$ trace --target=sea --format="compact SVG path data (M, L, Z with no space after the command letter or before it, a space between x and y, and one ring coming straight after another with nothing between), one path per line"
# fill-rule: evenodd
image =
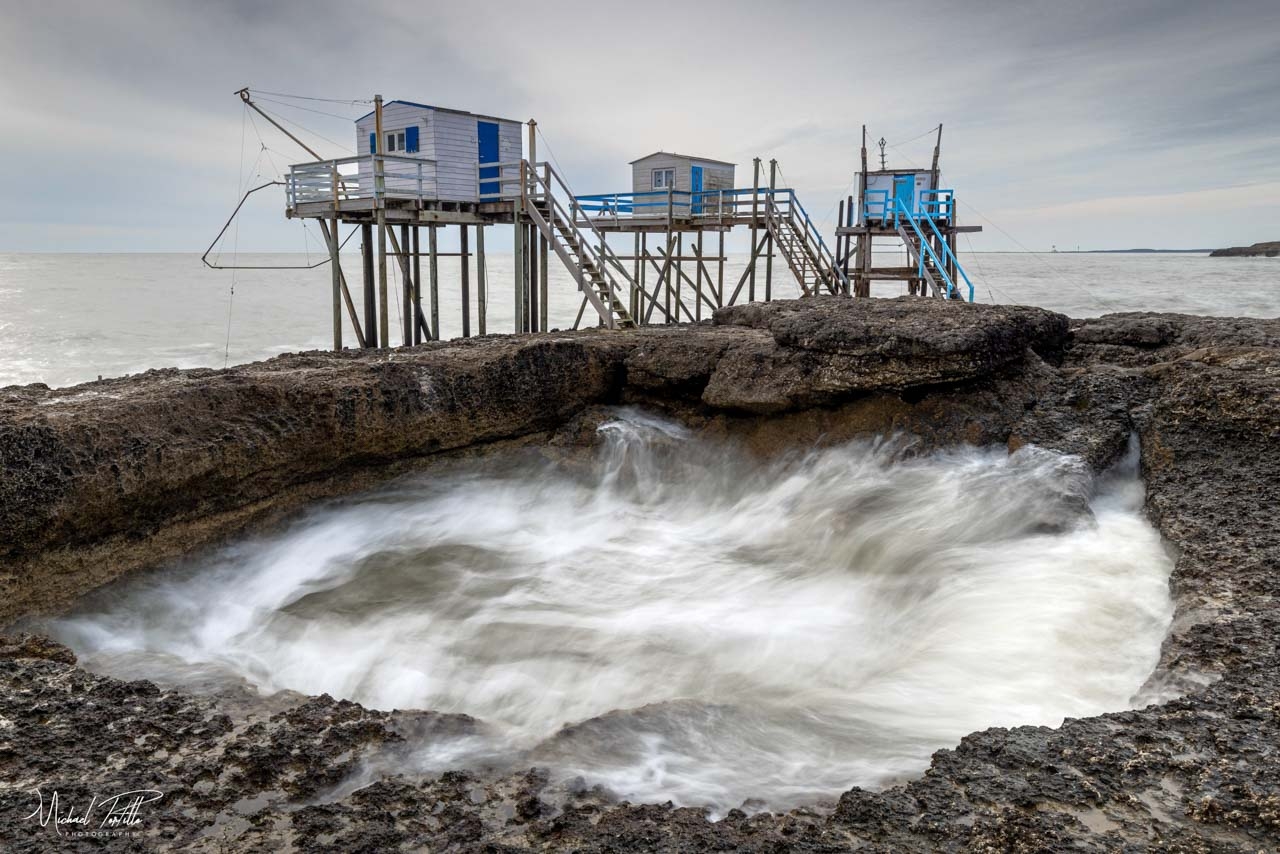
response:
M37 383L60 387L159 368L221 367L260 360L284 353L330 348L332 343L330 271L315 254L239 254L237 265L272 269L211 270L194 254L48 254L0 253L0 386ZM978 302L1037 305L1080 318L1127 310L1272 317L1280 315L1280 258L1209 258L1207 254L1159 253L969 253L962 256ZM512 255L490 252L487 259L487 333L513 331ZM440 261L440 327L445 339L462 334L460 276L456 257ZM550 318L553 328L572 328L582 301L566 271L552 264ZM391 341L401 340L399 287L395 269L391 273ZM775 267L774 298L799 296L798 288L786 272ZM724 271L727 290L739 282L746 256L731 256ZM471 333L478 333L477 271L472 270ZM874 297L906 293L903 284L886 282L873 285ZM344 270L359 271L359 257L344 257ZM356 342L348 324L344 332L347 347ZM758 297L763 291L762 274L757 279ZM877 253L877 263L892 263Z

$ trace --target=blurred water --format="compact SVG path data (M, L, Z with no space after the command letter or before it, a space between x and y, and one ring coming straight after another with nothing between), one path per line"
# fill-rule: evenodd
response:
M60 386L160 367L217 367L257 360L287 352L331 346L329 269L236 272L232 299L232 272L207 270L193 254L0 254L0 386L38 382ZM1280 316L1280 259L1211 259L1202 255L966 254L961 256L974 282L978 301L1042 305L1077 317L1126 310L1172 311L1204 314ZM489 332L512 330L512 266L510 254L489 253ZM447 338L461 333L458 260L441 260L441 326ZM580 303L565 269L551 259L551 315L553 326L571 327ZM300 255L241 255L240 263L296 264L307 259ZM795 283L777 263L776 296L798 296ZM726 283L736 283L746 257L734 256L726 266ZM905 292L899 285L875 284L873 293L887 297ZM400 315L393 295L392 341L400 340ZM359 257L344 258L344 268L354 276L359 269ZM877 252L877 263L892 263L891 252ZM472 332L478 329L474 294ZM392 295L400 292L392 269ZM348 346L355 343L349 327L345 333Z
M712 806L718 813L744 803L777 808L834 797L852 785L883 786L924 770L932 753L987 725L1058 724L1064 718L1129 708L1155 664L1173 612L1168 583L1171 562L1144 516L1134 448L1120 469L1098 481L1078 459L1035 449L970 449L914 458L903 441L857 443L765 461L641 412L625 411L604 427L599 453L587 466L553 465L530 453L471 461L313 510L282 532L208 554L181 568L116 585L47 629L72 646L86 666L126 678L147 678L212 690L247 684L267 694L285 689L350 698L377 708L419 708L474 714L488 728L457 743L418 743L378 773L495 763L547 766L561 782L580 775L629 799Z

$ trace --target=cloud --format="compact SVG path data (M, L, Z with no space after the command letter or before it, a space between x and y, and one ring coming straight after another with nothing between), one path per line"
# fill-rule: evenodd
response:
M381 94L519 118L538 117L544 154L553 154L573 186L586 193L628 188L628 160L657 148L682 150L739 162L739 183L749 181L751 157L776 158L816 219L834 207L857 170L860 125L892 142L891 162L928 162L932 140L911 138L943 122L943 173L960 196L1026 245L1104 241L1109 245L1194 245L1272 239L1280 232L1280 207L1256 203L1280 178L1280 85L1280 5L1266 2L986 3L928 0L905 17L899 7L832 2L542 2L535 9L517 4L278 2L201 3L124 0L102 3L48 1L11 4L0 39L0 155L11 168L0 206L0 249L199 250L214 235L248 179L270 176L306 154L260 120L249 122L233 93L245 84L268 91L356 100ZM263 98L263 107L307 129L306 140L326 156L343 154L353 143L352 119L367 105ZM283 221L280 199L266 198L248 206L239 234L243 248L302 248L299 225ZM1009 237L991 228L974 245L1010 249ZM1141 204L1165 205L1157 217Z

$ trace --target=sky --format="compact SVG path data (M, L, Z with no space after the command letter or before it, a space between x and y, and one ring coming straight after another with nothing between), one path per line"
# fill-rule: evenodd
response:
M985 226L972 248L991 251L1134 247L1203 248L1280 239L1280 3L1275 0L1177 0L864 3L844 2L559 2L201 2L5 0L0 25L0 152L7 167L0 199L0 251L203 251L237 203L241 187L309 159L305 152L242 106L236 89L336 100L310 101L260 94L260 106L307 129L300 134L326 157L353 153L354 124L374 94L539 122L541 158L550 154L577 193L629 190L629 161L659 148L737 162L739 186L749 183L752 157L777 158L785 182L830 234L837 200L853 191L863 123L873 141L884 137L890 167L929 164L935 127L941 123L943 184L956 188L961 222ZM272 190L251 199L232 234L240 250L302 251L309 242L299 223L283 219L283 196Z

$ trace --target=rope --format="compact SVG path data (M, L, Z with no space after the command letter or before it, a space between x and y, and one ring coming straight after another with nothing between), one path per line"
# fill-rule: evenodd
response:
M260 107L264 113L289 124L336 147L349 152L355 151L350 146L339 143L287 117Z
M969 235L966 232L964 235L970 254L974 259L976 270L988 292L989 298L994 305L996 300L992 291L993 289L972 245Z
M266 95L312 101L349 104L370 104L375 102L371 99L339 99L297 95L249 88L250 92L260 95Z
M231 274L231 280L228 298L228 307L224 346L224 370L229 362L229 345L231 334L233 302L237 277L237 270L233 267ZM238 190L244 186L244 153L246 124L244 119L248 117L248 107L246 103L243 107L242 118L242 132L239 165L240 171L237 182ZM238 264L238 219L234 228L233 249L233 262Z
M889 143L885 143L896 150L897 145L904 145L935 133L941 126L940 124L910 139L891 144Z
M290 103L273 98L269 98L259 97L254 103L267 102L292 109L298 110L335 118L347 121L353 120L350 115L342 115Z

